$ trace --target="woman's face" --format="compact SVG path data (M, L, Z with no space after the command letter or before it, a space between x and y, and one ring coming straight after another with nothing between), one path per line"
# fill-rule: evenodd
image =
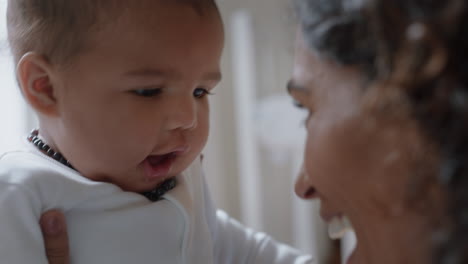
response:
M306 122L307 140L305 147L304 169L296 184L296 193L304 199L318 198L321 202L321 216L327 222L346 216L350 220L358 239L358 246L348 262L361 264L388 263L423 263L420 258L428 247L429 239L427 216L415 207L424 205L410 202L414 195L419 198L418 188L412 185L419 185L416 169L425 150L422 138L415 123L409 119L402 105L399 114L390 115L383 110L379 112L370 105L373 87L367 87L365 76L358 67L341 66L329 60L321 58L308 47L299 32L296 49L296 58L292 78L287 88L296 102L310 113ZM423 169L419 174L424 174Z

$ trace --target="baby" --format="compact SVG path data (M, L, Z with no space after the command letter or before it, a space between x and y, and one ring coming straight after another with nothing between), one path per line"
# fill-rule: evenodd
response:
M17 78L23 95L38 116L39 128L29 135L26 147L0 155L0 262L10 264L47 263L42 236L38 222L43 212L56 207L66 213L72 263L170 263L311 263L310 257L300 255L296 250L276 242L264 234L253 232L214 208L206 186L200 163L200 153L206 143L209 127L209 108L208 97L221 78L219 62L223 47L223 26L217 7L213 0L9 0L8 5L8 27L9 39L16 65Z

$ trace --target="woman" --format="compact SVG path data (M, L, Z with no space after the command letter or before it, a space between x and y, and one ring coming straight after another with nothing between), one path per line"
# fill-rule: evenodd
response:
M321 215L327 222L348 218L357 233L358 245L348 262L360 264L411 263L468 263L468 194L464 190L468 185L467 165L468 103L468 68L466 64L468 41L468 7L463 0L391 0L296 0L301 24L298 35L295 66L288 90L301 107L311 112L306 124L308 134L304 163L304 172L297 181L295 193L306 199L316 198L322 201ZM63 219L51 212L56 225L48 225L50 219L46 214L42 220L49 252L54 264L66 263L66 251L63 247Z
M384 0L366 1L328 0L296 0L301 24L296 52L296 62L288 90L298 103L310 113L306 125L308 134L304 163L304 172L297 181L296 193L304 199L317 198L321 200L321 214L325 221L332 222L347 217L356 231L358 245L348 263L468 263L467 225L468 196L464 190L468 185L466 164L468 164L468 67L466 63L468 43L468 7L464 1L453 0L443 1Z

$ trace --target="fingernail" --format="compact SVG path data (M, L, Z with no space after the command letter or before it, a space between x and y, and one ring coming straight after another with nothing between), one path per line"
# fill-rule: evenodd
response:
M44 231L46 234L47 235L56 235L60 233L62 229L61 223L60 222L57 216L50 216L45 219L42 224L43 226Z

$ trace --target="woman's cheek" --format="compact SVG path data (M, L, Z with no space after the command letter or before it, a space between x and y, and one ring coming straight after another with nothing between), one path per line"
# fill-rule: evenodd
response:
M317 130L317 126L308 125L307 136L304 153L304 165L305 171L310 178L313 184L320 184L322 180L320 176L324 174L324 167L329 162L325 159L328 154L327 143L326 145L327 138L322 135L321 131Z

